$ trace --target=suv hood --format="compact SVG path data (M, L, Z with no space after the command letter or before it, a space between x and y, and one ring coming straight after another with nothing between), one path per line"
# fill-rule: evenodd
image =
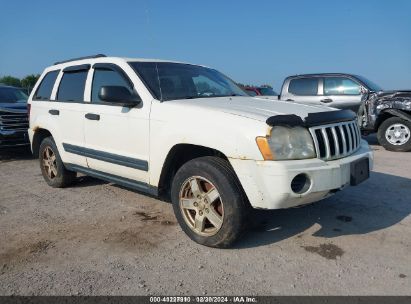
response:
M337 109L324 106L305 105L297 103L275 100L253 97L239 97L235 97L197 98L198 99L166 101L167 102L175 102L180 104L183 106L193 106L205 109L214 110L231 114L245 117L265 122L269 116L293 114L300 116L303 120L309 113L332 111Z

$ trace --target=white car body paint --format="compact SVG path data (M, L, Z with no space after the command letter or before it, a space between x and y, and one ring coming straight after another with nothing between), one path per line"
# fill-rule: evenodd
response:
M180 100L160 101L155 99L128 63L130 61L145 61L152 62L157 60L105 57L67 62L46 68L29 97L31 108L29 136L32 143L34 134L38 129L46 129L52 134L63 162L80 166L148 184L153 187L158 186L164 163L170 150L177 144L189 144L207 147L220 151L228 158L238 177L252 206L256 208L271 209L287 208L319 200L329 195L330 191L345 187L350 181L350 164L357 159L368 157L372 167L372 154L366 142L362 141L360 149L352 155L333 161L324 161L318 158L303 160L275 161L264 161L256 143L256 137L269 135L270 127L266 123L267 118L274 115L295 114L304 119L310 113L336 110L323 106L306 105L254 97L216 97ZM51 99L55 100L63 69L69 66L96 63L113 63L123 69L133 83L142 100L139 106L131 109L119 106L90 104L93 69L88 70L83 103L56 102L50 101L34 101L33 97L42 79L51 70L61 70L52 92ZM148 165L148 171L132 168L67 152L63 148L64 143L146 161ZM306 173L312 180L311 189L302 195L293 193L290 187L291 180L299 173ZM100 114L101 118L98 122L84 119L84 115L91 112ZM59 110L61 114L57 116L48 115L50 109Z

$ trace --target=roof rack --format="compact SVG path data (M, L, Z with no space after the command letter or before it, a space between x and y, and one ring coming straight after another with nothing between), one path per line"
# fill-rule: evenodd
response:
M86 56L82 57L74 58L62 61L55 62L54 65L65 63L78 60L87 59L96 58L107 57L106 55L102 54L98 54L94 55Z

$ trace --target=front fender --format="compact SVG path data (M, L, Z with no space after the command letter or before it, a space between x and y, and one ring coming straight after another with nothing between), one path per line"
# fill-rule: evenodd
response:
M388 109L383 112L384 113L388 113L394 116L396 116L403 119L411 122L411 115L404 111L399 109Z

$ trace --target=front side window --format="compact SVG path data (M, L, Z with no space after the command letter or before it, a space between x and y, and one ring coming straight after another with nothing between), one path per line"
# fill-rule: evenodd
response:
M325 78L324 79L324 95L359 95L360 93L360 85L354 81L348 78L340 77L327 77Z
M247 94L243 91L231 80L216 70L195 65L165 62L130 62L130 64L150 90L156 99L163 101L177 99L205 98L210 97L239 96L247 96Z
M50 100L53 88L57 77L59 73L59 70L55 70L57 71L52 71L47 73L43 79L40 85L35 94L34 99L37 100Z
M116 71L107 69L96 69L94 72L92 87L92 91L91 102L96 103L103 102L99 97L99 92L102 86L122 86L127 88L132 91L130 84L121 74Z
M28 97L21 89L10 87L0 87L0 103L23 103L27 102Z
M288 91L293 94L295 95L308 96L313 96L317 95L318 91L318 78L298 78L296 79L292 79L290 82Z
M80 71L65 72L61 80L60 85L58 90L57 99L59 101L73 102L78 101L84 101L84 95L85 83L87 76L88 70L78 70Z

